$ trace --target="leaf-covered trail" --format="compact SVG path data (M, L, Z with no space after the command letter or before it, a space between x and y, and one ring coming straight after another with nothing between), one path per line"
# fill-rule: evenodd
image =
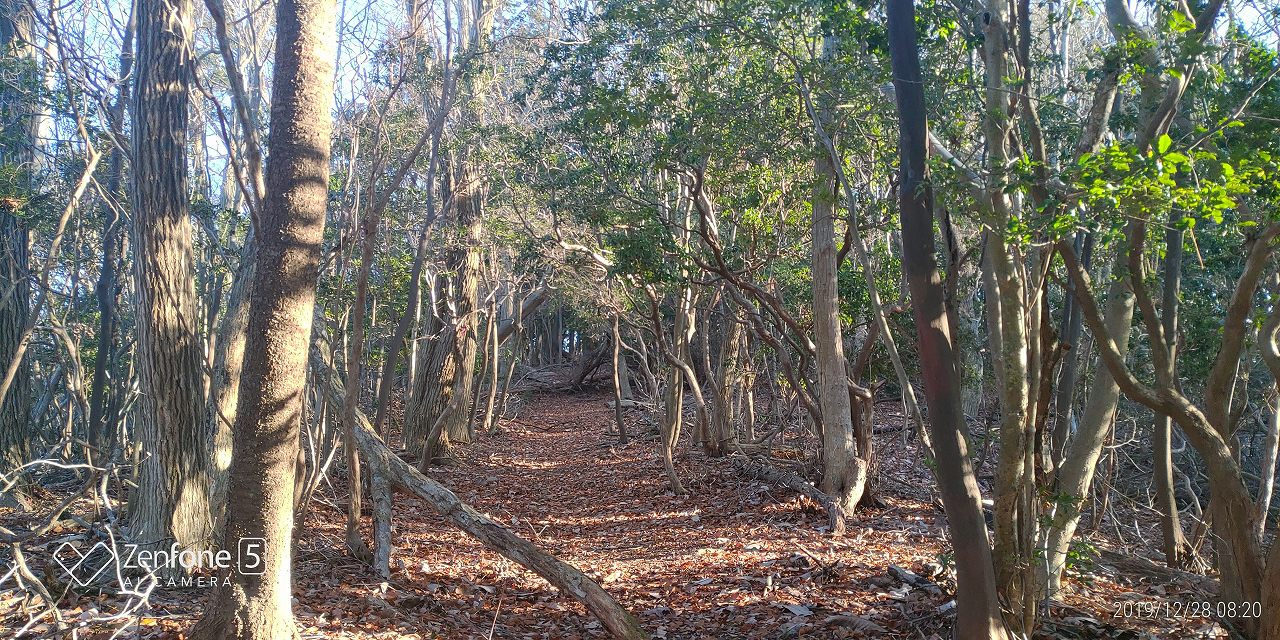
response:
M947 567L945 520L928 500L930 476L914 446L904 444L901 432L878 436L882 508L860 510L844 538L827 535L825 513L793 493L742 477L726 459L708 459L683 440L676 466L691 496L675 496L669 491L651 434L620 448L604 432L612 417L605 394L573 395L535 395L515 419L459 450L459 464L429 472L475 507L595 578L658 638L700 639L781 638L947 638L948 594L907 586L888 572L890 565L936 576L944 590L955 587ZM331 470L333 481L310 508L297 538L295 561L295 614L302 638L606 639L603 628L583 608L538 577L476 543L410 494L394 495L392 578L385 582L343 551L344 478ZM1199 600L1191 581L1131 575L1097 561L1067 579L1072 586L1037 638L1130 639L1226 637L1214 623L1201 619L1113 618L1117 605ZM161 590L153 594L151 612L135 630L144 638L180 638L201 610L202 590ZM881 424L893 424L892 402L876 407Z
M603 432L612 415L603 395L540 395L496 433L463 448L461 464L431 472L470 503L598 580L660 638L752 638L800 633L804 637L863 637L853 628L897 627L899 606L878 583L890 563L912 566L936 560L941 550L936 513L925 505L901 502L861 520L845 538L833 539L822 531L826 515L786 490L771 488L739 476L725 460L709 460L683 446L678 468L692 496L674 496L668 489L651 437L618 448ZM305 635L330 636L336 631L373 636L413 634L426 637L562 638L606 637L601 628L572 600L562 597L536 576L486 550L450 526L409 495L395 495L393 579L384 591L369 570L333 556L341 541L340 513L321 505L311 515L299 556L299 622ZM904 627L903 638L916 633Z

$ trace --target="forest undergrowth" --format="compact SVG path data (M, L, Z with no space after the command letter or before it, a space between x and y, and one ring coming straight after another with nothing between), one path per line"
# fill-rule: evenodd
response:
M430 475L453 489L464 501L598 580L657 638L946 638L954 586L942 512L933 496L929 468L914 463L916 446L890 425L902 424L894 402L878 402L880 468L877 505L861 508L845 536L831 537L822 508L793 492L745 477L725 458L708 458L697 447L681 447L676 464L691 495L676 496L664 480L653 433L620 446L604 433L613 414L606 393L533 395L519 414L465 449L455 465L432 468ZM599 622L540 578L478 544L409 493L396 492L391 580L384 581L342 550L346 482L339 471L307 512L296 541L294 606L301 638L468 638L571 639L609 637ZM1159 535L1156 519L1120 501L1092 529L1069 576L1065 602L1050 602L1050 616L1037 638L1121 639L1229 637L1219 624L1201 617L1141 615L1149 608L1209 599L1202 577L1172 573L1152 563L1116 567L1110 559L1135 557L1141 536ZM199 615L204 590L161 588L152 594L149 608L128 631L129 638L181 638ZM110 598L63 587L62 604L69 615L119 606ZM55 547L63 530L56 527L36 549L34 566L51 566L39 553ZM18 592L0 592L0 611L11 609ZM629 416L633 433L647 433L639 411ZM989 485L993 460L980 466L979 478ZM53 503L63 498L51 491L43 498ZM20 517L5 511L0 524Z

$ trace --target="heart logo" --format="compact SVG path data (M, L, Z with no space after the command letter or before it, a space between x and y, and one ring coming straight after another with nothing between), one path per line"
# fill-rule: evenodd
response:
M83 553L71 542L65 542L56 549L53 555L53 559L78 586L86 586L96 580L116 558L113 550L100 540L87 551ZM91 563L87 563L90 557L98 553L100 549L109 556L109 560L95 566Z

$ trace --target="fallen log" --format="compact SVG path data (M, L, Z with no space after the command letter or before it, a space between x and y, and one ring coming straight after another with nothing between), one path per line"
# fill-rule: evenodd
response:
M654 405L653 404L634 400L623 399L621 404L624 409L635 409L652 410ZM608 400L604 403L610 410L614 409L616 403L612 400Z
M650 636L641 629L638 621L597 583L574 567L549 554L461 501L451 490L419 472L412 466L397 456L373 430L366 416L357 407L353 434L357 445L370 467L373 478L379 478L414 494L426 501L444 517L492 550L541 576L558 589L582 603L616 638L627 640L643 640ZM338 384L338 376L323 360L313 355L312 361L317 370L317 380L331 381L325 385L335 405L341 402L343 390ZM382 537L389 538L389 528L379 528ZM375 495L375 505L385 504ZM381 550L381 555L388 555L389 550Z
M750 477L782 486L808 497L819 504L826 510L833 535L843 535L845 531L845 512L831 497L797 474L739 455L734 455L733 460L734 467L740 472Z
M890 575L902 582L915 588L919 588L924 590L932 595L939 596L943 594L942 588L932 581L908 569L903 568L896 565L890 565L888 570Z
M530 318L544 302L549 299L551 291L548 286L540 286L532 292L522 301L520 311L515 317L504 320L500 323L498 338L499 345L504 342L517 330L516 318Z
M1190 588L1207 598L1215 596L1217 592L1217 581L1210 577L1184 570L1169 567L1157 563L1138 554L1119 552L1101 547L1098 551L1098 564L1108 566L1116 570L1116 575L1122 575L1131 578L1145 578L1156 584L1179 584Z

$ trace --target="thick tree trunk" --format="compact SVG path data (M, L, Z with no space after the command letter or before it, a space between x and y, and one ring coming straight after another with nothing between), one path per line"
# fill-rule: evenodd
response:
M229 502L223 538L224 549L257 537L261 573L230 570L218 576L230 585L217 587L205 615L192 631L192 637L267 640L296 637L291 614L291 536L293 508L292 495L318 269L327 202L336 11L332 0L282 0L276 7L276 46L265 201L259 218L258 249L241 386L257 391L242 398L236 416Z
M29 315L28 250L27 231L12 212L4 211L0 213L0 362L9 365L19 353ZM31 391L27 359L23 360L8 390L0 404L0 475L6 474L30 460L30 445L33 435L29 430L28 416Z
M725 299L719 306L723 316L717 364L710 380L712 408L710 418L710 440L717 455L725 455L731 452L738 446L736 424L737 419L735 398L741 388L741 377L739 357L743 335L742 327L735 316L737 305Z
M455 346L455 332L451 325L451 318L447 299L449 290L447 277L439 273L434 279L431 290L431 311L422 329L425 339L421 348L423 356L419 364L419 371L407 403L403 432L405 448L411 451L420 451L425 448L429 432L452 393L456 361L452 356Z
M855 468L863 462L856 455L851 419L846 368L839 308L837 265L834 224L834 208L836 197L836 176L832 156L820 148L815 160L817 178L812 203L812 262L815 347L818 375L818 400L822 418L823 492L835 498L846 513L852 513L865 488L854 479L865 478L867 470ZM823 44L823 60L830 60L839 44L836 36L826 35ZM829 121L829 110L820 105L818 118Z
M471 417L473 409L471 402L477 351L478 286L480 263L480 240L482 229L482 210L486 193L479 181L478 170L465 160L459 181L461 193L457 193L459 225L463 233L459 246L451 250L450 265L458 275L454 301L454 328L449 353L445 354L440 383L450 385L445 402L436 402L437 411L426 413L428 424L440 426L427 434L424 461L449 456L452 443L469 443L473 436ZM446 377L442 372L450 367L453 375ZM446 341L434 345L442 350Z
M134 267L136 298L136 362L139 385L142 390L135 416L136 436L143 449L139 485L130 500L131 537L144 546L163 546L171 538L183 549L209 546L212 529L209 488L210 454L203 419L203 355L194 284L193 254L188 202L186 145L190 86L193 69L191 33L193 9L189 0L141 0L137 7L137 50L132 132L132 166L134 174L132 194Z
M18 366L7 389L0 393L0 475L6 474L30 460L31 426L28 421L31 397L29 362L25 357L23 344L30 313L29 258L28 231L9 205L0 205L0 367L7 369L19 358ZM20 175L28 173L32 164L31 137L32 119L29 115L24 93L33 81L32 69L21 69L13 81L8 81L0 94L0 126L6 143L0 151L0 164L13 165ZM0 48L6 56L11 55L23 64L33 64L32 35L33 18L29 6L21 0L5 0L0 7ZM9 496L0 496L0 505Z
M900 127L900 174L899 193L903 233L903 272L908 282L918 334L918 351L937 462L937 472L956 560L957 584L957 617L953 635L966 640L1003 640L1009 637L1002 620L986 526L981 507L981 497L967 452L967 429L961 407L959 366L940 276L936 265L932 214L932 194L926 178L927 128L913 2L890 2L887 8L889 43Z

